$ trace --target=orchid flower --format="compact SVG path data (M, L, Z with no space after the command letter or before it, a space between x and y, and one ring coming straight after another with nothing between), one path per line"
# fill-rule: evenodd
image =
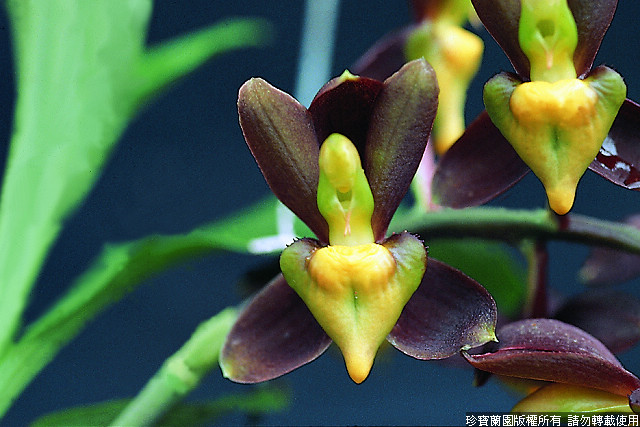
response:
M346 73L326 84L307 109L290 96L258 78L251 79L240 88L238 104L240 123L246 141L274 194L309 227L316 237L296 240L284 250L280 258L281 273L246 305L227 338L220 361L224 376L239 382L260 382L282 375L318 357L334 341L342 352L349 375L357 383L364 381L369 374L379 347L386 339L403 352L421 359L443 358L494 339L496 313L494 300L480 285L456 270L435 260L427 260L427 252L421 240L406 231L386 237L389 222L408 189L426 146L437 106L438 88L434 71L424 59L409 63L383 82Z
M640 109L637 104L625 99L626 87L620 76L610 68L603 66L591 69L597 51L614 14L618 2L613 0L586 1L580 0L544 2L533 0L512 1L472 0L480 19L508 56L517 74L503 73L497 75L486 84L484 94L486 110L471 125L457 143L456 150L445 155L434 178L433 191L441 204L457 207L471 206L488 200L513 185L531 169L544 185L551 209L560 214L566 214L572 207L578 182L588 167L618 185L631 189L640 189L640 145L637 138ZM472 162L476 165L456 178L455 168Z

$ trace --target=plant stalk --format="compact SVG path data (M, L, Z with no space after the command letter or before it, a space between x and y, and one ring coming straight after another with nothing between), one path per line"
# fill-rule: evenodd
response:
M228 308L200 325L189 340L173 355L166 360L162 366L139 393L113 422L113 426L143 426L152 425L157 421L199 384L202 378L216 366L226 335L233 325L237 314L235 308Z

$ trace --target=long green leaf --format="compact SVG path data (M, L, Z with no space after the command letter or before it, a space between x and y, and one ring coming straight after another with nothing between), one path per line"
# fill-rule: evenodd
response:
M107 246L86 273L79 277L69 291L48 312L27 328L24 334L17 343L11 345L0 360L0 382L3 386L0 392L0 414L4 413L11 403L38 372L56 355L59 350L82 330L86 323L119 299L148 277L177 263L209 253L219 249L206 233L197 230L189 234L172 236L153 236L129 243Z
M237 47L255 45L264 34L264 24L248 21L228 21L147 51L144 45L152 4L151 0L120 0L98 1L66 0L6 0L6 5L12 29L17 77L17 97L14 127L0 202L0 324L0 355L14 337L31 288L51 245L58 235L64 220L84 198L94 183L121 133L141 104L169 83L192 70L214 54Z
M276 216L285 214L275 198L271 197L247 210L244 216L234 215L186 234L150 236L139 240L126 243L107 245L85 273L78 277L63 297L48 311L33 323L27 326L24 333L16 343L11 345L0 359L0 414L4 413L19 394L40 370L53 359L59 350L78 334L91 319L119 300L136 286L151 276L180 263L220 251L250 252L253 244L258 249L268 247L271 251L280 249L293 240L289 232L282 234L282 230L278 230ZM288 221L293 219L288 217L279 221Z

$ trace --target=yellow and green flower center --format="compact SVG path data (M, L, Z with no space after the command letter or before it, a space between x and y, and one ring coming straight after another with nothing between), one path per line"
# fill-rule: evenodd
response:
M280 259L281 269L288 284L297 292L321 326L342 351L349 374L356 383L362 382L368 376L378 349L397 321L405 305L420 283L426 264L426 252L421 242L413 236L405 234L401 244L395 243L387 247L374 241L371 219L373 211L373 197L356 149L348 138L339 134L331 134L321 147L319 160L320 172L317 201L319 210L329 225L329 246L320 247L306 239L295 242L284 250Z
M319 160L320 172L317 196L319 209L329 226L329 242L333 245L341 245L350 246L374 242L371 220L374 206L373 196L366 177L362 168L360 158L356 148L350 140L341 134L331 134L322 145Z
M542 80L552 82L567 79L573 79L577 78L573 58L578 40L577 27L571 11L568 6L566 0L521 0L521 9L519 31L519 43L530 63L530 76L532 81Z
M356 246L344 246L334 245L321 248L314 252L308 264L308 270L311 277L318 285L329 292L340 292L346 289L351 289L355 298L362 296L366 297L371 292L383 292L396 270L396 262L388 249L379 244L370 243Z
M510 108L516 120L523 126L538 126L543 123L549 124L565 128L569 128L587 125L597 113L596 106L598 99L597 93L585 81L577 79L555 81L554 83L543 81L526 82L515 88L510 99Z
M577 43L577 26L566 0L521 0L521 11L519 27L519 42L530 63L530 82L522 82L511 75L499 74L485 84L484 95L485 105L490 118L522 159L532 170L544 185L550 208L558 214L567 214L573 205L578 182L596 156L626 96L626 87L621 77L615 71L601 66L584 79L577 79L573 58Z

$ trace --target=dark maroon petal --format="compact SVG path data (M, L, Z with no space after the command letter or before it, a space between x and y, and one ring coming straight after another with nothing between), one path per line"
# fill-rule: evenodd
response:
M428 259L427 268L421 284L405 307L398 321L388 337L388 341L402 352L419 359L441 359L454 355L462 349L474 348L495 339L495 328L497 313L495 303L489 293L475 281L457 270L435 259Z
M401 68L407 61L405 54L405 47L408 36L416 27L412 26L388 35L377 42L362 56L358 60L351 69L352 72L358 75L371 78L382 81L389 77Z
M315 133L310 113L291 96L277 89L262 79L254 78L248 81L240 88L238 102L240 124L246 141L266 180L275 195L301 219L305 222L321 241L328 242L328 226L317 207L317 189L319 173L318 163L319 153L319 143Z
M478 355L462 353L474 367L496 374L531 379L563 383L604 390L618 395L627 396L640 385L640 379L623 368L612 353L599 341L585 332L573 326L554 319L527 319L506 325L498 331L498 340L497 351Z
M226 339L220 358L220 363L224 376L239 383L257 383L281 376L317 358L330 346L331 340L324 332L301 299L288 285L281 274L252 299L242 311Z
M376 100L367 137L366 149L363 166L374 197L374 209L372 221L375 240L383 238L391 218L407 191L423 155L431 130L437 107L438 87L434 70L423 58L408 63L386 81Z
M367 132L370 122L375 100L383 85L380 81L363 77L349 77L341 76L333 79L323 86L313 100L309 108L315 127L318 140L322 143L331 133L339 133L349 138L359 151L361 158L364 158L364 148Z
M568 4L575 19L578 31L578 44L574 53L574 64L576 68L577 75L581 76L589 72L606 31L609 27L614 15L617 5L617 0L568 0Z
M640 106L634 102L627 99L622 105L614 122L596 158L589 167L592 170L617 185L634 190L640 190Z
M575 326L594 336L615 353L621 352L635 345L640 339L640 299L622 292L603 291L582 294L565 303L554 316L557 319Z
M530 65L528 59L520 47L518 33L521 5L519 0L471 0L478 16L488 31L501 47L509 59L518 75L524 80L529 80Z
M446 206L457 208L479 205L488 201L507 190L526 175L531 169L523 162L509 143L491 121L485 110L467 129L461 137L441 158L436 169L432 184L434 202Z
M582 281L589 285L606 285L619 283L634 279L640 275L640 255L602 247L598 247L593 249L590 255L580 270L579 275ZM627 218L624 222L637 228L640 229L640 214Z

